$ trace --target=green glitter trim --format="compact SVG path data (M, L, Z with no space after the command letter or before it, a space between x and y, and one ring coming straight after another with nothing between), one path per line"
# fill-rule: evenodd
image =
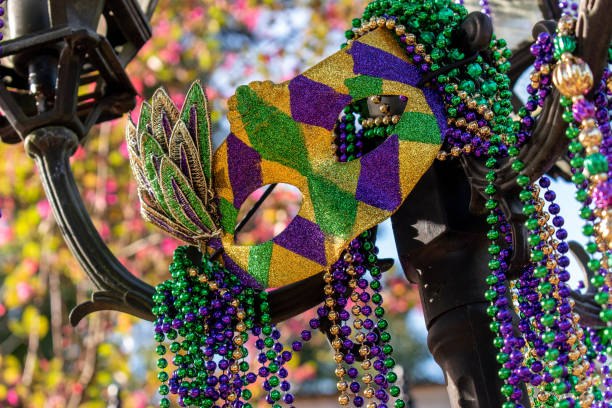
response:
M148 133L143 133L141 136L140 147L143 157L145 157L144 167L145 166L146 177L149 182L157 200L160 206L169 217L174 220L171 216L170 209L165 199L163 191L158 178L157 170L153 161L153 157L159 158L160 162L165 155L165 153L157 141Z
M252 275L263 287L267 287L268 276L273 246L274 245L272 241L267 242L259 245L252 246L249 252L248 270L250 275Z
M212 158L211 127L211 123L207 99L203 88L199 81L193 83L186 96L185 101L180 113L180 118L189 129L189 123L192 105L196 108L196 124L195 122L196 135L192 135L193 139L197 146L199 152L200 160L206 181L209 186L212 184Z
M268 104L247 86L240 86L236 92L236 98L238 102L238 110L241 115L243 124L253 148L265 159L277 162L294 169L303 175L311 174L311 167L303 135L299 126L292 118L275 107Z
M137 130L139 134L144 132L145 133L150 134L149 130L147 129L147 125L151 125L151 121L152 107L148 102L144 101L141 106L140 114L139 117Z
M342 190L334 182L316 175L312 175L308 180L309 191L314 210L316 222L324 233L346 238L351 234L355 221L358 203L354 195Z
M221 197L219 200L219 211L221 216L220 220L220 224L223 230L227 233L233 235L235 232L236 222L239 210L235 208L233 204L229 201Z
M202 202L191 188L188 182L179 169L174 163L167 158L163 158L160 170L164 195L170 207L172 214L186 227L195 232L201 231L201 228L192 222L185 214L183 208L175 194L172 184L173 179L189 204L199 220L210 230L202 232L209 232L216 229L215 225L210 216L206 211Z
M373 95L380 95L383 91L383 79L366 75L360 75L356 77L346 79L344 83L348 87L350 95L355 99L359 99L367 97Z
M400 140L426 143L433 144L442 144L441 135L437 121L434 115L415 112L404 112L401 117L400 121L396 124L393 133L398 134Z

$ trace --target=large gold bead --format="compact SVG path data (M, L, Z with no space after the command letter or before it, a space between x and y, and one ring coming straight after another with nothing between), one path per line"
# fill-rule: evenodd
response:
M581 59L572 55L563 58L558 64L553 73L553 82L562 95L570 97L584 95L593 86L593 75L588 64Z
M372 398L374 395L375 389L369 386L364 390L364 396L367 398Z
M568 353L568 356L571 361L576 361L581 356L579 351L577 350L573 350Z
M600 237L605 240L608 244L612 243L612 217L606 216L608 217L603 218L600 222L596 224L596 229Z
M540 391L537 396L537 397L540 402L543 402L547 401L550 395L550 393L545 391Z
M346 369L344 367L340 366L338 366L335 370L335 374L336 376L341 378L342 377L346 374Z
M348 395L343 393L338 398L338 403L341 405L348 405L349 401L349 399Z
M579 135L579 140L581 144L585 147L599 146L602 140L602 136L601 132L598 127L591 127L587 128L583 128L580 132Z
M560 33L560 35L568 35L572 34L574 30L575 18L572 16L568 14L564 14L559 20L557 26L558 29Z
M343 391L347 389L348 385L346 381L342 380L337 382L337 388L339 391Z

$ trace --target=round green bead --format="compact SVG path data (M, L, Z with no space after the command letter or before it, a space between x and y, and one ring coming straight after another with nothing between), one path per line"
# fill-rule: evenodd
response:
M560 377L563 373L563 366L559 365L555 365L555 366L549 368L549 372L552 377L556 378Z
M599 314L601 320L602 320L607 323L611 321L612 319L612 309L603 309L605 310L601 310Z
M550 348L552 349L548 349L545 353L545 359L548 361L552 361L556 360L559 356L559 350L555 348Z
M507 379L509 378L511 374L511 370L506 368L502 368L498 371L498 375L500 379Z
M167 398L163 398L160 400L160 404L159 404L161 408L169 408L170 406L170 400Z
M604 292L599 292L594 295L594 298L595 302L601 305L606 304L608 301L609 296L608 293Z
M603 276L599 275L594 275L590 280L591 285L598 288L599 287L603 286L605 279Z
M514 388L512 385L508 384L504 384L501 388L501 393L506 397L511 395L514 390Z
M594 153L589 155L585 158L584 163L586 169L590 175L596 175L602 173L607 173L608 169L608 163L606 157L600 153Z
M553 342L555 337L555 333L552 331L547 331L542 335L542 339L546 344L551 343Z
M555 319L554 316L547 314L546 314L540 318L540 321L543 326L547 327L551 327L554 323Z
M281 397L281 393L277 390L272 390L269 395L270 395L270 398L274 401L278 401Z

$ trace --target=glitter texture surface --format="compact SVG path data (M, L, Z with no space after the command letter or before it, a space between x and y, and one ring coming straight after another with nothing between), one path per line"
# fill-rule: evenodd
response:
M227 268L240 276L246 273L262 287L277 287L301 280L318 273L335 261L351 239L392 215L433 161L441 143L440 126L446 126L440 99L413 86L420 80L417 68L410 64L393 35L384 27L371 32L292 80L281 84L258 82L238 88L235 96L228 101L231 130L236 139L227 139L213 157L214 190L219 200L221 222L224 232L220 239L226 253L223 257ZM361 158L346 163L336 162L330 147L334 137L332 129L341 111L348 102L382 93L388 95L404 95L409 98L403 115L409 115L391 138ZM266 243L252 246L235 245L233 233L237 214L244 198L261 186L278 182L291 184L302 192L302 207L285 231ZM253 159L233 151L230 147L237 140L258 153L262 160L257 165ZM250 180L237 181L239 176Z

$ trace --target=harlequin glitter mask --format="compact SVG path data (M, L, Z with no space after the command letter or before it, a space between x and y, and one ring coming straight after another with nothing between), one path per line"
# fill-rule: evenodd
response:
M178 238L194 245L206 241L208 246L215 249L222 248L223 265L248 285L261 288L282 286L316 274L333 264L352 239L391 216L396 211L435 158L441 144L441 133L446 125L441 102L433 89L415 87L421 78L417 67L411 64L391 32L383 27L361 38L290 81L280 84L255 82L238 88L236 94L229 100L231 132L210 161L210 134L205 95L197 83L192 88L180 113L162 90L153 96L152 108L144 104L138 128L128 125L128 136L132 166L140 184L143 213L146 218ZM344 163L338 161L330 147L334 138L334 127L343 109L352 102L379 94L404 96L406 106L392 133L382 144L360 158ZM286 183L298 187L303 197L301 209L284 231L268 242L251 246L236 245L233 241L239 209L249 195L260 187L271 183Z

